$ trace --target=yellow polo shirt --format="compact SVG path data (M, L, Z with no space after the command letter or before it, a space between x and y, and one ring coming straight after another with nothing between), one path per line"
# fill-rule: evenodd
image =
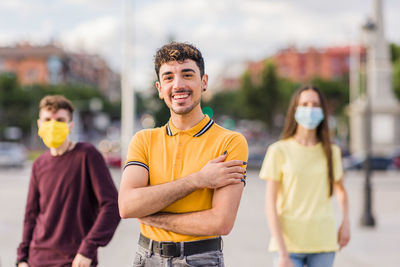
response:
M281 140L269 146L264 162L260 171L260 178L267 180L272 180L280 182L280 187L277 198L277 211L286 247L289 252L298 253L312 253L336 251L338 249L336 224L329 195L329 187L327 169L327 161L321 143L314 146L304 146L300 144L293 138ZM336 182L340 180L343 174L341 159L341 153L338 146L332 144L332 154L334 178ZM270 244L270 251L275 251L279 248L274 238L272 238Z
M130 143L127 158L126 166L133 165L138 165L147 169L149 173L149 185L154 185L161 184L173 181L199 171L211 160L221 155L226 151L228 155L226 161L233 160L241 160L247 162L248 156L248 148L246 140L240 133L234 132L223 128L215 123L207 115L205 118L192 128L184 131L177 129L170 120L165 126L157 128L141 130L135 134ZM162 212L177 213L184 213L204 210L212 208L213 189L200 189L173 203L162 210ZM196 236L184 235L159 228L141 224L141 233L148 238L159 241L172 241L177 242L198 240L208 238L211 236Z

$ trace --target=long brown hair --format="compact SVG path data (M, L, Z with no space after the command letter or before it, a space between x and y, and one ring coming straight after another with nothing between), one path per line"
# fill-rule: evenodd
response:
M299 99L301 93L306 90L312 90L318 94L322 110L323 110L324 118L322 122L318 125L317 130L317 137L322 143L323 148L327 161L328 172L329 192L329 196L332 196L333 192L333 184L334 180L333 171L332 154L330 137L329 132L327 102L320 89L313 85L306 85L297 90L293 95L290 102L286 116L284 128L280 139L286 139L292 137L295 133L298 125L295 119L295 114Z

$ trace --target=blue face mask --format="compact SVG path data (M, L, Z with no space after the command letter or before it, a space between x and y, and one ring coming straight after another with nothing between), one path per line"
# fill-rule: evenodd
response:
M324 118L324 116L322 108L318 107L312 107L298 106L295 113L295 118L296 122L305 128L308 129L315 129L321 122Z

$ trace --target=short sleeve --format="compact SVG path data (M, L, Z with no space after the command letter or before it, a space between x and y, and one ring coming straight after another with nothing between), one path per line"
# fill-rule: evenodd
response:
M260 171L259 176L261 179L268 180L280 181L281 180L282 172L283 156L278 143L273 143L275 144L270 145L267 151Z
M248 162L248 145L246 140L244 136L239 133L235 133L229 142L227 148L226 146L226 150L228 154L226 160L226 161L235 160L240 160L244 162ZM246 184L246 177L241 179L245 186ZM247 168L247 165L242 165L241 167L245 169Z
M130 142L127 155L127 159L125 163L125 168L130 165L139 165L148 169L149 164L148 161L147 148L148 140L146 140L146 136L147 134L145 130L144 130L137 132L132 138Z
M332 145L332 160L333 164L334 178L335 182L337 182L341 179L343 175L343 171L342 162L341 152L340 148L336 145Z
M233 160L240 160L246 162L247 162L248 158L248 147L246 139L240 134L238 134L234 136L229 144L227 149L228 155L226 159L226 161Z

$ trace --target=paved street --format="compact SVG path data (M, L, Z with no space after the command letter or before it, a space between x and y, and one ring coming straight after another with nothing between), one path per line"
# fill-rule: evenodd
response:
M347 172L345 183L349 191L352 226L352 239L349 245L336 256L335 267L399 267L400 219L400 172L391 171L382 173L374 173L373 180L374 214L378 225L372 229L365 228L358 226L361 213L363 181L362 173L356 172ZM269 234L264 213L264 182L258 178L258 171L249 170L248 175L248 184L244 193L234 229L230 235L224 239L225 262L227 267L236 267L271 266L272 256L267 250ZM8 170L0 169L0 241L0 267L14 266L16 248L21 238L23 215L30 171L29 166L22 170ZM109 245L99 250L100 267L128 266L132 263L138 237L138 224L136 220L131 219L122 221L113 239ZM119 185L120 177L120 170L113 170L112 174L117 185ZM337 204L333 204L338 214Z

